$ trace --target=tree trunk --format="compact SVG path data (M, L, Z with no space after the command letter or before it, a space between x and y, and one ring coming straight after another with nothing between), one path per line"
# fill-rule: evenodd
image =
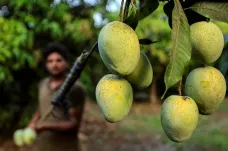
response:
M153 80L152 85L150 89L150 94L149 98L151 103L153 104L157 104L159 100L157 96L157 88L156 90L157 86L157 78L155 77L153 77Z

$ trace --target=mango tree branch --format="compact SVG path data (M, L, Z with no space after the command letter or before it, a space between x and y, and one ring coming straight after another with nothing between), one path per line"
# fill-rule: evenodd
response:
M85 66L88 60L88 59L94 50L97 48L98 44L97 41L90 50L91 51L83 51L81 55L77 58L71 70L63 84L62 84L60 88L54 97L51 104L59 106L66 105L66 102L62 101L64 100L66 95L69 91L70 89L73 85L75 81L79 78L81 73Z
M121 3L120 11L119 18L120 16L120 21L123 22L123 9L124 1L126 0L122 0Z

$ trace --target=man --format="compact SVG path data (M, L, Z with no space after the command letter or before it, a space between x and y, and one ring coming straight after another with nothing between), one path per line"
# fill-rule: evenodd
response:
M55 44L51 44L44 50L43 55L45 63L45 67L50 75L42 80L39 84L39 107L35 114L34 114L33 118L28 126L33 129L37 132L37 137L34 143L34 151L79 151L78 137L77 136L83 111L84 103L85 98L83 89L79 82L76 82L67 95L65 100L71 105L66 111L66 107L53 107L51 101L54 96L64 81L66 77L66 72L69 66L67 59L67 52L66 48L61 45Z

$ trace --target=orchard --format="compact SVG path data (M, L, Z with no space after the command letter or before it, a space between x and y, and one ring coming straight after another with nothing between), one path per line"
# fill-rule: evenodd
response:
M185 141L190 138L197 126L199 114L207 115L212 114L219 108L220 103L224 100L226 92L226 82L224 77L221 72L211 65L221 56L224 45L224 38L222 33L218 26L209 21L213 19L227 22L227 17L228 3L224 2L202 1L184 1L174 0L169 2L164 6L164 10L169 18L169 23L172 29L172 41L173 45L170 51L169 62L167 66L164 78L166 89L162 97L164 101L161 112L161 124L167 136L172 140L178 142ZM138 1L134 0L124 2L122 0L119 17L119 21L114 21L105 25L99 33L97 46L102 60L106 67L110 70L110 74L103 77L96 86L96 99L102 114L107 121L112 122L117 122L124 119L130 110L133 100L132 85L140 88L144 88L150 85L152 81L153 73L152 66L147 60L147 56L140 53L140 44L144 44L149 45L155 43L149 39L139 39L134 31L140 19L140 9L137 8ZM202 65L202 67L196 69L188 74L187 79L183 79L183 74L191 59L199 60ZM180 83L178 88L179 96L175 95L164 97L169 88L173 87L176 83ZM154 6L149 10L151 14L159 6L159 2L153 0ZM184 92L182 94L182 81L186 80ZM61 94L53 100L53 102L57 102L61 100ZM187 14L185 10L192 10ZM67 88L62 87L62 92ZM77 66L72 70L77 69Z
M102 76L96 86L94 93L99 110L104 120L112 124L123 121L128 115L132 107L134 95L134 89L141 90L148 88L154 81L154 68L150 61L149 57L141 50L142 46L147 47L162 42L162 38L154 42L149 37L139 38L135 30L141 20L154 13L159 6L161 2L167 2L162 9L169 19L167 23L171 29L172 48L169 50L168 61L163 79L165 90L161 98L163 102L160 113L160 125L163 129L163 133L171 140L175 142L181 142L188 141L194 133L199 123L199 116L201 115L209 117L217 112L224 100L227 92L227 82L221 71L214 66L216 62L222 56L225 45L224 40L224 36L221 30L214 21L218 21L228 23L228 1L224 0L150 0L122 0L119 10L119 19L109 22L103 26L98 35L95 42L90 50L84 50L81 54L75 61L64 83L52 101L52 105L65 105L64 98L74 83L81 75L90 60L92 54L96 53L109 73ZM36 140L36 133L30 129L18 129L13 136L14 141L17 146L30 145ZM193 60L198 66L190 71L187 70ZM176 93L171 94L167 92L171 89L176 89ZM149 2L151 7L146 7Z

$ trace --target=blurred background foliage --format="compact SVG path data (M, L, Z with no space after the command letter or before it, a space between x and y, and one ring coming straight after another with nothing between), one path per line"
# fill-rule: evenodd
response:
M0 0L0 135L12 131L16 128L25 126L28 122L37 106L37 85L40 79L47 75L43 67L41 51L48 43L57 42L64 44L69 48L71 55L70 62L73 63L77 56L85 49L90 49L93 44L97 39L100 29L107 23L111 21L118 20L119 16L118 10L120 1L112 0L100 0L96 1L84 0L33 0L22 0L18 1ZM152 14L141 20L136 28L136 32L139 38L148 38L154 41L158 41L157 43L147 46L141 46L141 51L145 52L149 58L153 67L154 75L153 84L148 88L142 91L135 90L135 99L140 98L154 102L161 99L159 98L164 91L164 74L168 60L169 51L172 47L171 36L171 30L168 23L168 19L163 11L164 2L160 2L159 8ZM98 53L94 52L90 58L88 63L81 75L80 79L84 86L89 97L95 100L94 93L97 82L105 74L110 73L102 62ZM223 54L214 66L219 68L226 77L228 82L228 45L226 45ZM228 27L226 23L216 22L222 30L225 35L226 42L228 40ZM176 91L176 88L169 90Z

